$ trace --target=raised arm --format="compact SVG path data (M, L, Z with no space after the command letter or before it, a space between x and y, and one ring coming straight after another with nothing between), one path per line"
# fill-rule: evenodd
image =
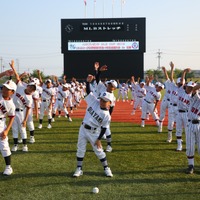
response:
M21 81L21 80L14 66L14 60L12 60L11 63L9 63L10 66L13 71L16 78L17 83L18 82Z
M41 76L40 70L37 70L38 76L41 86L43 85L43 82Z
M55 82L57 86L57 88L60 84L58 80L58 77L57 76L53 76Z
M95 62L94 64L95 76L96 83L98 84L100 80L100 76L101 72L106 71L107 70L107 66L105 65L104 65L100 67L99 62Z
M181 83L183 86L185 78L187 72L188 73L192 70L190 68L186 68L185 70L184 68L182 75L180 84Z
M174 80L174 63L173 62L169 62L171 63L169 64L171 68L170 79L171 82L175 81Z
M131 76L130 82L133 84L135 84L135 77L133 76Z
M63 77L63 83L64 85L67 81L67 76L65 74Z
M167 71L165 67L163 66L162 65L162 69L165 76L165 79L168 80L169 79Z
M0 74L0 78L6 76L12 76L13 74L13 70L11 69L9 70L7 70L1 73Z
M90 74L88 74L86 81L86 91L87 95L91 92L90 88L90 84L91 82L94 78L94 76Z

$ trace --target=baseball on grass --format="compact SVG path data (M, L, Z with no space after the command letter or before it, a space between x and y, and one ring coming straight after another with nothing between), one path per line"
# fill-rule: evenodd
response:
M92 192L96 194L97 193L99 193L99 188L95 187L92 189Z

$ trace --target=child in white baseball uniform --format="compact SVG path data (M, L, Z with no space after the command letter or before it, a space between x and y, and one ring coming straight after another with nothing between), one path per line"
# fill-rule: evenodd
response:
M190 99L192 95L192 92L194 85L190 82L186 84L186 85L179 88L178 89L178 101L177 105L178 109L178 113L176 117L176 129L177 147L176 151L182 151L182 136L183 128L186 130L188 122L188 115L187 115L190 104ZM181 83L183 86L183 80L184 82L185 78L186 73L190 72L190 68L188 68L184 70L181 78Z
M186 130L186 153L188 161L188 168L186 171L187 174L192 174L194 171L194 163L195 147L197 144L197 150L200 155L200 97L198 93L198 89L200 88L200 84L196 85L196 83L192 82L193 83L189 82L192 86L192 84L194 85L193 89L192 93L193 92L192 96L190 100L190 106L188 110L188 124Z
M3 173L5 175L11 175L13 172L13 170L11 166L11 153L8 140L8 133L11 127L14 120L15 112L15 106L11 97L13 97L12 96L16 90L17 86L16 85L12 80L7 80L3 85L2 92L0 95L0 147L1 153L5 161L6 167ZM6 118L8 116L9 119L6 126Z
M33 100L32 99L32 95L36 89L36 84L33 82L28 83L28 85L26 86L24 85L19 76L14 66L14 62L11 62L10 66L11 66L15 75L17 83L17 89L14 97L13 100L14 103L16 108L16 113L14 121L12 125L12 131L14 143L14 147L13 145L12 150L14 152L18 150L18 136L19 132L20 132L23 144L23 146L22 151L27 152L28 152L27 141L27 137L26 126L27 122L30 112L32 105Z
M48 119L48 124L47 128L50 129L52 128L51 124L52 116L52 103L54 95L54 90L51 83L52 83L50 79L47 79L44 85L41 76L39 69L38 71L38 75L40 82L40 84L43 90L42 89L41 99L40 112L39 119L39 123L38 128L41 129L42 127L43 119L45 111L47 111Z
M159 123L158 132L160 133L162 132L164 117L165 119L166 112L169 107L170 103L170 98L171 92L170 88L171 80L170 80L165 67L162 67L163 73L164 71L165 78L166 80L164 84L165 86L165 93L163 98L161 102L160 109L160 114ZM174 65L172 64L174 63L170 62L170 66Z
M163 88L164 90L164 85L162 83L158 83L158 86L156 88L152 86L150 86L150 83L153 79L153 77L152 77L145 79L147 80L146 85L148 87L148 91L145 98L144 99L142 103L142 113L141 117L142 121L141 123L141 127L145 127L145 121L147 114L147 112L151 112L150 113L155 121L157 126L159 125L159 119L155 111L158 103L159 102L161 98L161 94L160 92Z
M92 80L93 76L92 75L88 75L87 80L87 86L86 90L88 95L87 95L85 99L88 105L86 111L82 124L79 130L78 142L77 147L77 168L74 174L73 175L74 177L78 177L82 175L83 173L82 168L83 160L85 155L87 142L89 141L92 147L94 152L101 162L104 169L105 175L108 177L112 177L113 175L108 165L105 152L103 150L101 143L101 139L104 134L105 134L106 130L109 126L110 120L109 108L111 101L111 94L107 92L105 92L100 96L100 100L95 97L91 91L90 93L90 88L89 84ZM99 129L100 127L101 131L99 133Z
M35 133L35 129L33 117L33 109L35 110L35 114L37 121L38 119L38 105L40 88L42 88L39 85L40 83L38 78L29 77L29 80L30 82L34 82L36 86L36 90L32 93L32 100L33 98L32 109L31 107L30 111L27 121L27 126L29 130L30 134L30 138L29 143L33 144L34 142L35 144L35 136L34 138ZM18 143L22 143L22 139L18 139ZM24 86L27 86L27 83L23 82ZM20 79L21 78L24 76L20 75ZM29 74L25 74L23 75L27 75L29 76Z
M66 104L68 99L69 93L68 87L68 83L63 84L58 86L58 91L56 100L55 104L53 108L53 111L52 120L55 121L54 119L56 114L57 109L59 109L61 111L63 110L65 114L65 118L66 116L71 123L72 121L72 120L67 110Z
M171 92L170 99L170 104L168 110L168 135L167 142L171 143L173 138L172 137L172 133L176 119L178 111L178 88L180 88L181 87L183 82L181 81L181 77L178 78L175 83L173 75L174 73L174 64L171 64L171 71L170 78L171 84L170 82L169 87Z
M143 100L146 95L146 89L144 88L145 84L145 82L143 81L139 82L141 83L135 82L135 79L133 75L131 78L131 83L133 88L134 88L136 95L136 97L134 103L133 110L131 114L134 115L137 108L142 106L142 104Z

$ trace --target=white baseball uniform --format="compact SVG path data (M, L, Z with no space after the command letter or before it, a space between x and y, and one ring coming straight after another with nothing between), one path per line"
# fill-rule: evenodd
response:
M2 94L0 94L0 133L2 133L6 128L6 117L13 118L15 115L15 106L13 102L13 99L7 100L5 100L2 96ZM8 140L8 136L6 136L6 138L2 140L1 136L0 139L0 147L1 153L3 157L6 157L11 155L11 153Z
M110 119L111 118L108 110L104 110L100 108L99 100L91 93L85 98L85 99L88 105L86 111L86 113L84 117L82 125L79 130L79 134L77 148L77 157L79 157L83 158L85 155L87 142L89 141L92 146L95 153L99 159L103 159L106 156L102 148L98 150L96 145L94 145L100 133L99 131L99 127L107 128L109 127Z
M188 124L186 130L186 155L189 157L193 157L195 153L195 144L197 145L197 149L199 154L200 154L200 96L197 94L196 94L191 98L190 102L190 106L188 110ZM190 163L188 164L193 164L194 167L194 163Z
M40 114L39 118L42 120L43 119L45 110L47 111L48 115L48 119L51 119L52 117L52 110L53 109L49 108L49 104L50 106L52 96L54 96L54 89L51 87L49 88L48 89L44 83L42 87L41 101Z
M178 86L173 82L171 82L170 87L169 85L171 93L170 98L170 104L168 110L168 130L171 131L173 130L174 124L175 123L178 110Z
M16 108L16 113L14 121L12 125L12 130L13 138L16 139L18 138L19 131L21 134L21 138L23 139L27 139L27 136L26 127L23 127L22 125L22 121L23 123L26 114L26 110L27 108L31 108L33 100L32 99L32 95L27 95L25 92L26 87L20 80L17 84L17 89L14 97L13 100L14 103Z
M162 100L160 108L160 117L159 121L162 122L163 122L164 119L166 114L166 110L167 110L170 104L170 99L171 91L170 86L171 82L169 79L164 83L165 85L165 94Z
M183 126L186 130L186 128L188 122L188 118L187 114L190 104L190 99L192 94L187 94L183 88L184 87L180 87L179 89L178 87L178 113L176 119L176 136L180 137L182 136Z
M155 101L159 101L161 98L161 93L156 91L156 88L152 86L148 86L145 88L148 88L146 96L143 101L142 104L142 116L141 114L142 124L140 124L144 127L145 123L144 125L144 119L145 121L147 112L151 112L150 113L155 121L156 121L157 127L158 125L158 120L159 120L158 116L154 110L155 106Z
M133 85L135 90L136 96L134 103L132 115L133 113L134 115L137 108L142 106L142 104L143 100L146 95L146 90L145 88L140 86L140 84L136 83L138 84L131 84Z
M67 99L70 94L69 90L63 91L62 86L59 85L58 88L57 96L55 104L53 108L53 114L56 114L57 109L62 110L65 112L65 115L68 115L68 112L66 106L64 105L65 99Z
M177 146L177 151L182 151L182 138L183 126L185 130L186 130L188 122L188 108L189 110L191 95L193 94L187 94L184 89L185 88L182 87L178 88L178 112L176 118L176 128Z

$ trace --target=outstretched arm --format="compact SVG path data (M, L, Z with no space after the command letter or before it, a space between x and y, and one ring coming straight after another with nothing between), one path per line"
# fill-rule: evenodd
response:
M174 64L175 63L171 62L170 63L171 70L170 77L171 82L175 81L174 80L173 77L174 79Z
M9 62L11 68L13 71L16 78L17 83L18 82L21 81L21 80L14 66L14 60L12 60L10 64Z
M181 80L181 84L185 83L184 82L186 73L188 73L192 70L190 68L186 68L186 70L185 68L182 74Z
M167 81L169 79L166 68L163 66L162 69L166 79Z
M87 95L91 92L90 87L90 83L94 78L94 76L90 74L88 74L88 76L86 80L86 91Z
M7 70L1 73L0 74L0 78L6 76L12 76L13 74L13 70Z
M41 85L43 85L43 82L41 76L40 70L37 70L39 80Z

